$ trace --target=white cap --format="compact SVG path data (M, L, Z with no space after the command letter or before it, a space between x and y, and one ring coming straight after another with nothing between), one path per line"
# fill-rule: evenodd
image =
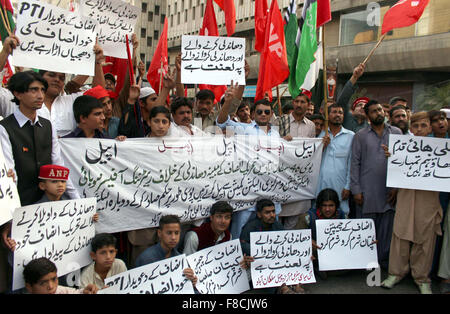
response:
M140 89L140 94L139 99L141 99L147 97L152 94L156 94L155 90L153 88L149 87L144 87Z
M450 109L444 108L443 108L439 110L446 113L446 118L449 119L450 119Z

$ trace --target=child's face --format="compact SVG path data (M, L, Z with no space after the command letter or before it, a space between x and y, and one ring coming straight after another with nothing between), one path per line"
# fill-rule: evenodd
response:
M26 283L26 288L30 294L53 294L56 292L58 285L58 279L57 274L56 272L52 272L40 278L37 283L33 284L33 285Z
M66 181L64 180L43 180L39 185L41 189L42 190L46 192L52 196L58 199L63 195L66 189Z
M105 246L99 249L95 252L90 253L91 257L95 262L97 266L108 269L111 268L116 256L117 250L114 246L110 245L111 246Z
M330 201L325 201L323 202L321 207L320 210L323 216L328 219L329 218L333 217L336 211L336 205L333 201L329 200Z
M429 119L421 119L411 123L410 128L411 132L415 135L413 136L426 136L431 133L431 125Z

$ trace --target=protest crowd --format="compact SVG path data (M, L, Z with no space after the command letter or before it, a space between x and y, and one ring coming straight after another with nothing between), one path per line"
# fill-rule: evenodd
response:
M364 75L366 63L355 64L352 75L334 99L314 104L308 91L299 91L283 109L275 110L278 101L270 96L272 85L254 99L243 99L245 85L231 79L225 87L205 85L191 98L186 96L183 76L190 74L183 66L183 53L179 53L174 67L152 73L136 56L139 41L130 33L131 45L120 75L114 70L100 43L93 44L92 75L57 72L44 69L28 70L18 67L0 90L0 142L4 160L1 177L15 183L22 211L12 213L13 219L1 221L0 270L0 293L89 294L108 292L149 293L213 293L221 288L210 279L218 275L215 269L206 272L208 256L234 256L228 266L221 265L223 271L233 268L232 279L221 287L244 282L236 293L251 289L268 294L305 294L315 275L324 279L346 268L319 266L325 250L334 247L320 239L332 228L345 232L335 221L340 220L345 226L364 220L358 230L370 229L373 235L361 247L376 255L375 263L389 274L381 282L382 288L391 289L410 273L420 293L432 294L432 278L438 281L441 293L450 293L450 256L449 177L434 176L444 190L388 187L388 162L417 137L437 141L440 151L434 148L434 155L448 162L441 167L448 173L450 107L444 103L441 110L412 112L413 105L403 98L395 95L387 104L365 97L355 98L358 80ZM180 172L182 162L193 164L198 178L201 164L208 164L213 157L205 153L200 161L192 157L198 145L224 147L223 159L251 145L256 138L259 142L256 153L282 156L290 149L310 163L311 178L306 184L311 191L302 193L299 185L283 185L285 194L298 196L283 198L283 193L258 190L262 185L238 182L241 169L228 183L234 191L204 193L210 198L199 199L197 211L183 199L191 181L172 180L177 170L161 172L161 181L168 177L160 195L155 195L151 182L145 186L143 174L139 172L145 163L157 168L166 161L148 153L150 148L160 153L172 151ZM61 273L57 262L64 257L47 244L44 254L36 248L43 243L31 240L49 218L59 216L43 210L60 206L62 211L84 198L83 209L77 212L76 229L93 231L79 245L84 248L84 261L75 284L71 279L69 270ZM128 171L133 172L133 184L138 186L127 202L112 192L121 179L125 186L125 171L111 170L113 174L95 177L93 168L109 162L130 146L130 151L124 155ZM291 250L304 251L306 258L271 266L260 263L269 250L277 250L275 234L285 234L283 244ZM168 268L158 276L174 273L171 281L179 280L179 285L150 288L126 281L125 273L151 283L155 269ZM257 276L271 268L273 272L303 268L307 260L306 274L275 284L268 284L270 277ZM0 68L4 68L23 42L12 32L3 42L0 58ZM42 240L68 236L57 227L52 234L42 231ZM265 174L266 183L279 179L279 169ZM163 207L164 200L178 193L177 203ZM247 79L251 69L244 59L241 75ZM95 185L104 179L107 183L88 194L88 185ZM29 233L14 237L26 223ZM94 159L91 147L100 148L100 157ZM392 135L407 144L393 146ZM299 171L293 163L288 170L295 174ZM97 198L93 209L87 198ZM214 184L205 175L203 185ZM239 199L240 195L252 195L252 199ZM319 227L327 220L334 220L326 227ZM74 158L82 160L82 166L73 162ZM246 161L243 153L239 167ZM314 150L306 157L308 147ZM23 283L16 286L16 277Z

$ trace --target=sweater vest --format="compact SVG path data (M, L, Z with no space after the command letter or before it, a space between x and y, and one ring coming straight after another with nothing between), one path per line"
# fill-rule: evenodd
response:
M201 250L205 248L213 246L216 244L215 240L214 240L216 236L214 232L211 227L211 223L209 222L205 222L207 223L203 223L200 227L193 228L192 231L193 231L197 234L199 241L198 250ZM230 240L231 236L230 232L227 230L225 230L225 234L224 238L220 241L218 242L219 244Z
M11 145L17 177L17 186L22 206L30 205L40 200L43 194L38 185L38 180L39 170L42 165L51 164L52 160L51 156L52 150L52 126L49 120L39 117L39 123L43 126L40 126L36 123L33 127L29 121L21 128L15 118L14 114L12 114L0 122L7 132Z

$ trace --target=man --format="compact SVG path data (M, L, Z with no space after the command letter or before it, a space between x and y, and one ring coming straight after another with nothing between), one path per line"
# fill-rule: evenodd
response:
M105 89L107 90L115 93L116 84L116 80L113 74L111 73L107 73L104 75L105 83Z
M285 229L282 224L276 220L276 216L275 205L270 199L262 199L257 201L256 206L256 218L248 221L244 227L240 236L240 240L242 249L244 255L251 256L250 233L254 232L271 231L280 231ZM292 289L284 284L279 288L279 292L283 294L304 293L304 291L300 284L293 286L292 285ZM276 289L271 289L270 288L271 292L275 292Z
M170 108L173 120L170 127L169 132L170 136L178 137L195 136L202 136L206 134L198 127L192 124L193 114L193 107L192 103L188 98L182 97L177 97L172 103Z
M392 107L391 105L387 103L383 103L382 106L384 111L385 117L385 122L388 122L389 121L390 111Z
M43 193L38 187L38 177L40 166L47 164L52 164L65 165L60 154L60 148L56 134L56 131L48 120L39 116L37 112L41 108L43 104L48 83L42 76L32 71L26 71L17 73L11 77L8 84L8 88L14 96L13 102L18 105L18 110L0 122L0 135L3 151L8 169L13 169L17 183L20 198L22 206L30 205L36 202L41 198ZM67 188L70 198L80 198L69 179Z
M399 105L404 106L405 110L406 110L407 116L408 121L410 121L411 115L411 110L408 106L407 100L401 97L397 96L394 97L389 100L389 104L391 107L392 108Z
M436 110L433 110L429 112L429 113L431 124L432 132L430 136L436 137L439 138L449 138L448 126L449 126L445 112Z
M75 99L73 106L73 110L76 122L77 122L77 128L73 131L63 138L107 138L102 131L104 124L105 117L102 104L98 101L95 97L87 95L83 95Z
M395 105L389 112L389 121L391 125L397 127L401 130L404 135L411 135L410 131L409 130L409 122L407 117L407 113L405 107L401 105Z
M279 128L280 134L285 140L290 140L294 137L315 137L315 126L313 122L306 118L306 114L308 110L310 104L310 100L306 94L300 94L294 99L292 104L294 109L292 113L288 115L284 115L280 117L280 121Z
M214 126L217 114L214 109L215 96L214 92L208 89L204 89L199 91L196 96L195 109L193 116L194 120L194 124L199 127L204 131L208 128L209 129Z
M305 117L309 119L314 113L315 109L314 103L313 103L310 101L305 114Z
M231 240L231 235L229 228L233 213L233 209L226 201L218 201L211 206L209 221L204 223L199 227L195 227L190 231L186 233L183 254L189 255L205 248Z
M59 138L66 135L76 128L76 123L73 116L72 105L75 99L83 94L83 92L78 92L68 95L63 94L65 77L64 73L41 70L39 72L43 78L47 81L48 86L44 96L44 105L37 112L38 115L51 121L52 125L56 131ZM102 49L97 43L94 47L95 59L95 73L92 84L94 86L101 85L103 88L105 84L101 62L104 58ZM14 35L5 39L2 50L0 53L0 67L3 68L8 57L19 44L19 39ZM3 89L0 97L1 113L5 117L14 111L14 103L10 102L14 95ZM79 87L87 80L88 76L80 75L73 80Z
M386 188L387 162L382 145L388 146L389 134L402 134L401 130L384 122L384 112L380 103L375 100L371 100L364 107L365 112L371 124L354 135L352 146L351 173L351 181L350 186L356 205L356 218L370 218L374 220L378 242L377 248L378 254L378 260L381 267L388 268L389 250L393 223L396 189Z
M324 127L324 124L325 120L322 114L314 114L309 118L315 125L315 137L318 137L319 135L322 131Z
M306 118L307 111L310 106L310 100L307 95L302 93L293 99L293 112L288 115L284 115L280 117L280 122L279 126L280 134L286 140L290 141L295 137L312 138L316 138L316 126L310 119ZM284 218L283 219L284 228L289 230L294 228L297 223L300 216L306 213L311 206L311 200L303 200L282 205L282 210L279 216Z
M157 231L159 242L156 244L148 248L140 254L136 261L136 267L137 267L161 261L165 259L180 255L180 252L176 249L180 240L181 229L180 219L175 215L165 215L160 218L159 226ZM192 269L188 267L183 270L183 272L187 279L191 280L194 286L196 285L197 279Z
M246 102L242 102L239 106L236 111L237 122L247 123L251 123L252 119L251 118L250 107L248 103Z
M330 142L324 150L322 155L322 159L316 196L324 189L330 188L336 191L339 195L341 210L348 216L350 210L348 200L350 196L350 176L351 154L354 132L353 132L342 127L344 115L344 108L337 104L334 104L328 107L329 127L329 132ZM325 137L325 131L322 131L319 137Z

